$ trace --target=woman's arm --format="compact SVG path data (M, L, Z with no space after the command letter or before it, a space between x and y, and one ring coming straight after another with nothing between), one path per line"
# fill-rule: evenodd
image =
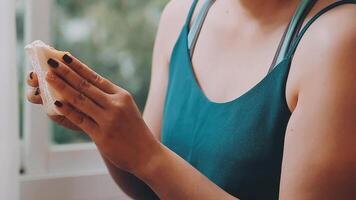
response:
M157 199L157 197L153 191L151 190L149 186L148 186L134 175L123 170L117 167L111 162L103 156L102 156L109 171L109 172L113 179L116 183L121 189L123 191L129 196L134 199L144 200L145 199Z
M295 63L294 68L307 69L302 72L299 90L298 104L291 117L286 134L280 193L280 199L310 200L315 199L354 199L356 195L356 125L356 88L355 84L356 76L356 26L351 19L355 18L355 7L345 7L343 12L335 13L321 19L306 35L300 49L295 56ZM182 159L168 149L163 147L162 153L146 167L137 173L162 199L234 199L232 197L212 183ZM326 36L322 39L320 35Z
M162 14L156 37L155 43L153 51L151 77L150 87L143 115L145 121L151 131L158 140L161 140L161 123L167 85L168 83L168 75L170 55L176 40L182 27L191 2L186 0L183 1L171 0L166 6ZM116 183L126 194L135 199L152 199L155 197L155 193L142 181L132 174L122 170L117 167L111 162L103 156L103 158L110 173ZM176 23L171 23L173 21Z
M74 57L70 55L70 63L69 59L57 60L50 58L47 63L51 66L45 77L48 84L55 90L61 93L63 100L54 102L57 111L88 134L95 143L102 155L119 169L129 172L142 180L153 189L160 199L178 200L183 199L235 199L233 197L221 189L188 163L167 148L158 140L154 136L142 118L141 114L131 95L125 90L97 74L84 64Z
M152 69L150 89L143 116L146 123L155 137L160 141L161 123L162 113L168 78L168 66L172 49L181 29L192 1L186 0L171 0L165 8L162 14L159 27L156 38L153 55ZM121 189L131 197L135 199L151 199L156 197L155 193L143 182L134 175L123 170L116 166L108 159L104 156L102 156L112 177ZM43 104L39 92L37 75L32 70L28 76L27 82L31 88L27 93L27 97L30 102L37 104ZM65 127L75 130L83 130L74 123L63 116L50 116L53 121ZM80 75L86 76L80 73L83 71L75 71Z
M356 25L353 20L356 16L356 9L353 5L338 8L320 18L306 34L295 56L292 68L300 78L298 102L289 122L285 138L284 158L283 159L280 190L280 199L297 200L312 200L316 199L349 200L356 198L356 77Z
M296 55L294 68L303 69L299 88L298 103L291 117L286 134L280 193L279 199L298 200L331 199L350 200L356 197L356 89L356 24L350 19L354 19L356 15L354 7L350 7L336 16L330 15L321 19L307 34L301 48ZM182 159L168 149L164 148L161 153L151 165L142 170L137 174L163 199L234 199L212 183ZM324 37L320 37L321 33Z
M119 168L129 172L145 182L162 199L176 200L185 199L235 199L216 185L176 154L167 148L154 137L142 118L135 103L129 93L122 88L101 77L73 56L73 61L65 64L60 60L48 62L52 67L46 75L46 79L53 89L61 92L64 101L55 103L57 110L87 133L93 140L102 154ZM352 83L355 79L355 70L352 66L355 62L354 51L355 35L353 30L352 34L343 33L329 38L342 38L334 42L339 45L324 48L319 51L321 59L316 62L309 63L311 67L322 69L317 77L311 77L306 85L311 88L301 86L298 104L292 116L296 125L288 132L286 137L293 137L299 141L289 139L285 152L282 184L281 189L281 199L325 199L331 196L343 199L355 196L354 184L355 170L355 127L353 123L356 115L354 104L356 97ZM329 180L325 179L327 173ZM353 29L355 25L350 24ZM72 71L78 72L80 76Z

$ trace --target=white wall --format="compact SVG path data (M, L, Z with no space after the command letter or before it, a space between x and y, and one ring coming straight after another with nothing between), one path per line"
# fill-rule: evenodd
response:
M29 177L21 177L21 199L24 200L130 200L118 187L113 181L106 171L97 172L78 174L79 173L63 175L57 175Z
M19 186L18 182L19 174L19 141L18 100L17 69L15 60L16 50L15 13L15 0L0 0L0 200L17 200L19 196L18 193Z

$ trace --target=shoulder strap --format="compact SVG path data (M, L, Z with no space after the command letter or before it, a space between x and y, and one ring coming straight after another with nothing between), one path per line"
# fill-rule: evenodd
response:
M189 27L190 22L195 9L198 2L198 0L194 0L189 10L185 23L186 26Z
M269 72L272 71L275 66L275 64L279 62L284 59L292 42L296 37L300 29L305 18L317 0L302 0L299 6L292 19L288 25L281 40L272 63ZM192 58L197 40L210 7L214 4L216 0L206 0L200 11L197 16L193 23L191 28L188 34L188 46L190 53L190 55ZM188 27L197 2L196 0L190 11L187 19Z
M330 10L338 6L345 4L356 4L356 0L342 0L331 4L320 11L307 22L307 24L306 24L298 35L296 39L291 46L291 47L288 52L286 58L292 59L297 48L297 47L301 40L303 36L310 26L321 16Z
M210 8L215 2L215 0L206 0L200 11L197 16L193 23L188 35L188 47L190 52L190 56L192 57L197 40L201 30L206 17L208 12ZM189 20L188 22L188 28L189 26ZM191 15L193 13L192 11Z
M277 63L281 62L286 56L290 47L292 43L296 38L298 34L307 15L313 7L317 1L318 0L302 0L299 5L287 27L281 40L272 63L268 71L268 73L272 71Z

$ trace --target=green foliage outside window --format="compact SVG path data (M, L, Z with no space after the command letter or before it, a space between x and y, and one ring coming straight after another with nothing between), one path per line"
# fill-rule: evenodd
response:
M53 7L51 29L53 46L59 49L69 51L100 74L120 86L130 91L133 95L140 109L142 110L146 100L149 84L152 50L156 31L161 11L167 0L152 0L148 1L136 0L104 0L100 1L88 0L57 0ZM74 133L57 125L53 125L53 142L59 144L78 142L84 142L89 140L85 134L78 133Z
M160 14L167 0L152 0L148 1L136 0L54 0L51 10L51 23L50 27L52 44L57 49L68 51L81 60L100 74L120 86L130 91L133 95L140 109L142 110L146 100L149 84L152 48ZM21 94L23 94L24 76L23 78L24 71L22 67L24 64L24 54L23 50L24 42L24 1L17 1L18 6L16 18L17 25L18 63L20 75L19 81ZM52 140L54 144L64 144L90 141L88 137L84 134L71 131L55 124L53 124ZM22 120L23 112L22 105L25 97L21 95L20 105L21 109L20 115ZM22 125L20 127L22 131Z

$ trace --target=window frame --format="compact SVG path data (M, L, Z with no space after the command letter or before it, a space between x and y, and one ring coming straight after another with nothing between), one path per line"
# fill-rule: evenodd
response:
M1 161L0 170L0 199L10 199L17 200L19 196L18 190L19 190L18 176L19 156L19 123L18 86L18 82L16 62L16 40L15 17L15 3L11 0L2 0L0 3L0 24L1 28L0 37L0 73L2 76L0 79L0 84L2 88L2 95L0 99L0 163Z

